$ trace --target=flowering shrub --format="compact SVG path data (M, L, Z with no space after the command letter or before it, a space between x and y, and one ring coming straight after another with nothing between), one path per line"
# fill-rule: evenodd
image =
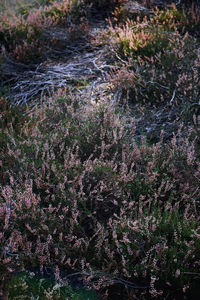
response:
M89 16L90 7L99 8L104 8L116 5L119 1L111 0L113 1L104 1L72 0L65 0L63 1L46 1L47 4L37 8L27 9L22 8L21 14L11 15L7 13L1 15L0 28L0 42L13 57L18 60L26 63L37 59L43 53L42 46L44 46L44 41L41 42L41 37L44 29L49 29L57 25L70 24L70 26L76 26L72 23L76 23L80 24L80 19L82 25L79 29L80 31L79 36L86 32L81 30L88 22L84 19Z
M5 130L10 126L11 126L16 129L17 129L18 125L20 128L20 123L23 124L26 118L24 115L23 110L24 112L24 107L12 107L11 104L10 100L7 100L3 95L0 99L0 128L1 130Z
M130 61L119 69L117 69L110 75L111 81L116 89L123 87L123 95L134 103L148 103L158 105L169 105L176 104L182 109L189 107L194 103L198 103L199 95L199 88L198 90L199 82L199 50L192 47L196 44L190 44L184 42L177 39L177 45L177 49L170 50L166 50L164 54L159 53L156 58L150 58L149 60L139 57L137 59L134 63ZM190 120L193 113L191 111ZM180 48L178 47L179 42Z
M198 29L200 25L200 11L199 7L194 5L194 2L192 6L191 6L187 9L182 8L181 10L177 8L174 4L169 9L163 10L159 10L158 8L153 12L155 13L154 17L150 19L153 25L154 24L162 24L166 30L177 30L181 33L183 33L183 34L187 32L191 34L199 35L199 31Z
M11 16L7 14L1 16L0 27L0 40L2 45L6 48L7 52L12 54L14 58L20 61L27 62L36 59L41 55L42 51L42 46L45 42L41 43L41 36L44 29L53 27L56 25L66 23L70 15L75 20L81 14L77 8L80 2L66 0L61 2L54 2L48 5L41 8L35 9L28 11L22 16Z
M199 187L200 171L199 90L200 53L198 40L187 34L183 34L171 26L167 29L157 15L152 19L127 20L123 28L110 26L110 45L118 63L111 77L112 84L118 89L122 87L124 95L133 101L160 105L189 106L194 115L189 128L182 127L168 142L163 142L163 135L157 143L149 145L144 138L136 142L134 123L130 125L129 120L120 110L109 104L109 100L103 96L98 104L81 103L79 98L71 95L67 97L59 91L46 106L36 108L22 117L2 97L0 103L1 113L0 142L0 292L5 296L13 294L8 288L10 278L17 272L34 267L39 268L42 273L46 267L53 269L58 284L62 283L62 272L77 272L86 286L96 288L105 298L114 299L160 299L197 298L199 292L200 230L199 222L200 202L200 192ZM60 3L51 4L47 7L25 17L13 19L14 25L9 23L11 19L4 17L1 26L1 38L8 50L23 58L22 44L29 51L34 42L38 42L43 29L51 25L65 22L68 12L72 12L71 2L65 1ZM48 299L59 296L60 289L45 292ZM72 36L77 28L87 32L87 25L70 26ZM100 7L100 1L94 1L96 7ZM26 287L26 279L22 279L22 285ZM73 1L73 5L78 5L79 1ZM85 1L89 6L92 1ZM101 8L106 4L103 0Z
M198 273L199 265L199 236L200 230L198 222L199 208L199 197L200 161L195 150L195 142L192 137L187 139L175 135L170 145L162 145L162 141L151 147L143 143L137 145L134 141L134 131L129 128L122 116L115 112L114 108L105 103L96 108L83 106L76 108L76 100L58 99L56 103L42 110L35 111L33 116L35 125L31 132L25 123L19 139L13 139L11 135L7 143L7 151L1 151L1 167L5 178L0 188L0 242L1 256L0 265L1 282L6 282L12 272L31 266L49 266L53 268L58 279L62 268L70 271L77 270L82 273L85 282L102 291L118 277L143 287L141 294L130 288L127 293L146 299L147 295L165 297L169 292L172 296L181 295L194 295L200 278L189 275ZM13 163L12 168L7 169L9 159Z
M37 12L30 15L25 19L22 17L17 17L3 16L0 23L0 39L2 44L8 52L12 53L16 59L21 61L25 60L25 62L31 58L33 59L35 54L40 53L40 47L39 38L41 35L43 29L47 26L53 25L53 21L47 18L46 19L42 18L41 12L38 10Z
M82 2L83 1L72 0L74 1L65 0L64 1L58 2L53 2L52 5L46 6L44 9L44 15L53 19L56 20L57 23L66 23L67 19L71 14L74 15L79 15L80 12L78 8Z
M135 57L136 56L153 56L162 50L167 49L169 44L169 38L167 34L161 28L157 27L155 28L148 25L145 21L140 24L128 20L125 25L121 27L111 28L111 39L115 45L119 48L119 52L127 57L131 56Z
M123 86L123 95L133 102L153 103L157 103L183 105L187 102L189 108L192 103L197 103L199 96L199 40L186 33L182 35L174 28L175 31L172 30L171 22L172 18L167 19L161 23L157 15L148 20L147 16L141 22L139 17L137 21L127 20L123 26L110 26L110 37L109 41L112 46L112 52L117 55L121 64L122 68L117 68L111 76L111 80L117 90ZM165 29L169 25L168 30Z

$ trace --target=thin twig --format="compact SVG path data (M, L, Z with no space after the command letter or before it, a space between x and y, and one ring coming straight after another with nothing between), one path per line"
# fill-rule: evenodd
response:
M111 51L114 52L115 56L123 63L127 65L127 62L120 58L116 51L112 48L111 47Z
M147 289L152 288L148 285L138 285L130 281L125 280L114 276L113 275L104 273L100 271L97 271L93 273L87 272L78 272L67 275L64 279L65 280L71 277L78 276L94 276L94 278L97 277L101 277L101 276L105 278L105 280L107 279L111 281L113 285L114 284L119 284L130 287L136 289Z
M169 91L169 87L161 85L160 83L153 81L149 81L145 83L148 83L146 84L151 83L152 84L156 84L165 89L168 89Z
M190 272L182 272L182 274L195 275L196 275L200 276L200 273Z
M176 94L176 90L174 90L173 93L172 97L170 101L170 104L172 104L174 100Z

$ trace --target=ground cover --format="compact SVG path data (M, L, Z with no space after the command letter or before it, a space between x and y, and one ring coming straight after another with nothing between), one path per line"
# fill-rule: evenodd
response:
M200 275L199 270L200 249L199 234L200 165L199 64L198 8L193 6L186 9L176 6L156 8L152 5L142 6L139 2L132 11L126 9L135 1L120 2L116 8L112 5L115 1L109 1L110 20L94 23L91 14L95 14L97 20L108 5L106 1L73 1L73 6L66 1L31 10L21 23L14 22L14 30L5 31L5 18L1 24L1 40L4 44L1 64L12 66L9 72L1 71L3 86L7 88L1 95L0 144L0 285L3 299L17 299L20 288L27 297L46 299L99 299L180 299L197 298L199 294ZM42 30L37 38L40 43L53 33L48 27L53 25L53 31L63 37L63 28L68 30L68 39L57 39L61 44L48 45L55 57L49 62L38 56L34 62L37 69L25 70L25 64L14 55L13 48L21 43L18 26L23 23L23 38L29 37L28 31L24 34L28 18L32 19L32 13L39 18ZM26 86L25 77L31 73L38 76L36 83L44 92L50 81L55 81L55 90L41 95L42 106L37 94L32 95L35 101L23 101L16 106L8 96L7 80L10 84L10 91L18 84ZM71 53L62 67L66 41L72 45L77 54ZM70 286L72 277L83 288L85 292L75 290ZM77 26L77 16L81 16L88 29ZM73 38L76 31L78 38L84 32L85 39L74 44ZM22 74L18 81L12 77L12 70ZM30 276L19 271L29 271L35 284L31 285ZM69 76L66 83L62 70L67 70ZM45 278L45 270L50 270L51 279ZM101 30L94 29L94 24L102 25ZM33 269L38 271L40 278L33 274ZM74 13L74 6L81 9ZM25 56L28 62L32 56Z

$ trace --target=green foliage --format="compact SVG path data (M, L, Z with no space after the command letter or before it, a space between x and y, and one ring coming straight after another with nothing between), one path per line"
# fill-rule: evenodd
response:
M2 96L0 99L0 114L1 112L0 127L3 131L4 130L10 126L12 126L17 132L18 134L20 131L20 129L23 125L28 119L23 112L26 111L26 107L15 107L11 105L11 100L7 100L6 98Z
M174 4L172 7L166 10L161 10L157 9L155 12L155 16L151 19L152 24L161 24L167 31L171 30L175 31L177 30L181 33L183 34L187 32L190 34L194 34L195 36L199 35L198 29L200 25L199 9L198 6L194 5L187 9L181 8L183 9L178 9Z
M18 19L18 21L12 25L10 24L11 20L10 18L1 21L1 26L2 28L0 32L0 39L2 44L8 49L9 47L13 48L17 43L21 41L21 42L25 41L28 43L30 43L38 38L41 33L41 29L35 24L29 24L25 23L23 19Z
M132 22L125 27L123 36L119 30L119 35L118 32L116 38L118 41L119 53L124 57L129 57L136 58L139 56L143 58L146 57L151 57L156 55L162 51L168 50L169 40L169 36L164 32L163 32L161 28L154 28L144 24L134 26Z
M24 272L13 276L9 284L9 299L15 300L21 297L24 299L36 299L38 298L42 300L48 299L52 299L67 300L65 299L74 300L86 300L88 299L95 300L99 299L95 291L89 291L85 289L77 289L73 288L69 285L59 284L52 280L43 278L38 276L33 273L29 272L30 273Z

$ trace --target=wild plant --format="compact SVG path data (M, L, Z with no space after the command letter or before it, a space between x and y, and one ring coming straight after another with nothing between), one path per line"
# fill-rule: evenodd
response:
M196 36L200 35L198 30L200 23L200 19L199 14L200 10L198 6L193 3L190 7L186 9L183 7L182 9L178 9L175 4L171 5L171 7L165 10L159 10L157 7L154 11L154 16L150 18L150 21L154 24L161 24L164 26L165 30L169 31L173 30L174 31L178 30L181 34L185 34L187 32L192 35Z
M46 267L53 269L58 285L62 282L62 272L77 273L87 287L94 288L107 298L142 299L197 298L199 292L200 230L199 222L200 202L200 189L199 115L193 115L192 122L187 128L182 126L169 142L164 142L161 134L159 142L149 145L144 138L138 142L135 138L135 126L130 126L128 118L118 110L102 95L100 102L95 105L87 100L81 104L79 97L59 91L50 100L46 98L47 105L37 107L22 120L15 122L4 98L1 98L1 133L4 137L4 142L0 144L0 291L6 298L12 294L8 287L11 277L18 272L33 267L39 268L42 273ZM111 26L110 30L113 53L118 60L117 68L121 67L120 72L114 71L112 82L119 89L121 85L126 96L133 101L162 105L179 106L188 103L193 114L199 107L199 53L197 40L190 35L171 30L167 34L163 25L159 24L156 31L148 19L132 21L128 20L122 29ZM56 4L55 14L46 16L51 21L64 20L59 4ZM39 14L28 16L30 24L34 24ZM20 24L26 32L25 19L20 23L16 23L15 30ZM53 290L46 291L46 297L54 297ZM23 278L22 287L28 283ZM51 4L46 11L52 12Z
M54 2L49 5L42 8L34 9L26 12L23 16L17 15L10 16L9 14L5 14L1 16L0 29L0 40L7 52L13 55L16 60L27 62L31 60L36 59L41 55L41 48L44 43L41 43L41 36L43 32L46 28L51 28L56 25L66 23L70 15L72 16L77 9L78 2L66 0L61 2Z
M194 103L198 104L199 90L199 61L198 39L186 33L182 35L177 31L166 31L165 27L168 23L164 24L158 23L157 16L152 18L150 23L146 16L141 23L140 19L137 21L128 20L123 26L111 26L109 31L110 37L111 50L112 56L118 59L118 65L111 75L111 81L116 89L122 88L123 92L123 96L128 98L132 103L145 103L167 105L174 105L180 106L184 116L186 107L188 112ZM190 112L187 118L191 120L193 112ZM152 27L153 21L158 25ZM118 67L121 63L121 68Z
M134 139L134 131L127 126L126 121L114 108L105 102L97 106L77 106L75 99L60 98L56 102L33 113L34 127L29 130L28 123L24 124L23 131L17 140L10 132L6 151L1 150L1 166L5 180L1 184L0 206L1 280L4 290L9 277L14 272L25 269L30 265L40 267L41 272L46 265L53 268L58 279L62 268L71 272L78 271L87 285L103 292L111 290L112 285L124 280L130 282L128 293L140 297L163 297L181 295L195 295L199 281L198 270L199 252L199 227L198 223L199 207L199 156L195 149L195 142L191 134L188 139L178 135L174 137L169 145L163 145L162 141L152 146L145 143L137 144ZM141 287L140 292L133 289L134 285ZM12 168L8 168L8 160L12 160Z

